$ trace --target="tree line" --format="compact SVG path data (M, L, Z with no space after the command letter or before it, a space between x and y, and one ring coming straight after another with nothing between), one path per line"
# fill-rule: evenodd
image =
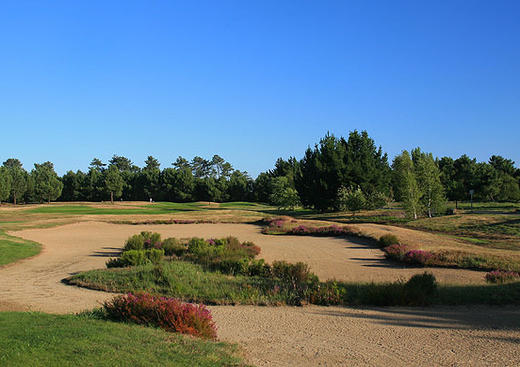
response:
M520 171L512 160L494 154L487 162L479 162L464 155L456 159L448 157L436 158L418 148L408 151L404 150L390 162L386 153L365 132L351 131L346 138L328 134L312 147L308 147L302 158L278 159L272 169L259 174L255 180L244 171L239 171L217 154L208 160L198 156L189 161L180 156L171 166L161 169L159 161L150 155L141 168L126 157L115 155L106 163L94 157L87 171L69 171L61 177L57 175L51 162L36 164L30 172L26 171L19 160L14 158L7 159L0 168L0 201L24 202L129 200L136 201L147 200L180 202L199 201L252 201L272 204L282 208L292 208L299 205L321 211L373 209L381 207L394 200L403 203L410 217L432 216L442 212L447 200L456 201L468 200L471 193L476 201L520 201Z

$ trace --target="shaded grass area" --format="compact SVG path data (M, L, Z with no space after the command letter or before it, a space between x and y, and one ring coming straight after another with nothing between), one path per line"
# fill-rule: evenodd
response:
M99 320L83 315L54 315L39 313L1 312L0 317L0 365L5 366L150 366L162 365L167 366L233 366L244 365L236 353L236 347L228 344L211 342L170 333L158 329L128 324Z
M16 261L21 259L33 256L37 254L41 251L41 246L37 243L12 236L8 235L4 232L0 230L0 266L8 264Z
M164 264L160 271L157 266L147 265L121 269L95 270L77 274L67 279L67 283L79 286L100 290L116 292L134 292L145 291L166 296L179 298L185 301L194 301L209 304L241 304L274 305L290 303L291 294L285 291L276 289L276 285L267 279L259 277L233 276L206 271L199 265L181 261L174 261ZM476 285L463 286L442 284L438 286L438 292L427 303L443 305L461 305L484 304L495 305L520 304L520 282L515 283ZM409 295L405 294L406 282L367 283L359 282L332 282L322 283L335 287L340 295L340 304L347 306L361 306L370 305L381 306L410 305Z

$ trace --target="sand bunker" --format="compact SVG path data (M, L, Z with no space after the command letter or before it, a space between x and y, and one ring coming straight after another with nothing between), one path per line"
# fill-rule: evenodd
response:
M279 307L230 306L211 308L218 326L220 339L239 343L244 347L249 361L257 365L403 365L515 365L520 358L520 311L516 308L491 308L487 307L415 309L392 308L380 309L355 309L340 307ZM269 263L274 260L301 261L309 263L313 271L322 279L369 281L387 281L408 277L425 269L404 268L390 264L383 258L381 251L357 240L290 236L268 236L261 234L258 226L244 224L210 224L133 226L91 222L84 222L54 228L25 230L11 234L41 243L44 249L40 255L0 269L0 310L36 310L54 313L76 312L94 307L114 295L65 285L60 281L75 272L103 268L108 257L116 255L126 238L142 230L158 231L165 237L221 237L231 235L254 242L262 248L262 255ZM480 272L450 269L427 269L432 271L441 282L481 283L484 275Z

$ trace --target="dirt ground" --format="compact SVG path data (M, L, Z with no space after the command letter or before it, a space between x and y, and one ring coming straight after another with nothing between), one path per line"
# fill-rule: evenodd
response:
M404 308L362 309L310 306L301 308L291 307L220 306L212 308L221 340L239 343L244 349L249 362L259 366L320 365L370 365L377 366L400 365L518 365L520 358L520 310L516 308L496 308L488 307L409 309ZM274 260L305 261L323 279L381 281L406 277L424 270L397 267L387 263L383 258L380 251L362 242L342 239L289 236L268 236L261 234L259 227L247 224L213 224L132 226L93 222L84 222L45 229L28 229L10 234L41 243L44 249L40 255L0 269L0 310L35 310L54 313L76 312L94 307L114 295L65 285L60 281L75 272L104 267L105 261L119 251L127 237L143 230L158 231L165 237L218 237L233 235L240 239L253 241L262 248L262 256L269 262ZM482 282L483 274L478 272L448 269L431 269L440 281L467 283Z

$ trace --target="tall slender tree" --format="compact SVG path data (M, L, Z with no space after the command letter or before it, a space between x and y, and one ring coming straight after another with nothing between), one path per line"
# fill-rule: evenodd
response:
M414 164L408 151L404 150L401 154L394 159L393 165L401 195L404 207L410 217L417 220L421 207L421 192L418 186L414 166Z
M424 153L417 147L412 153L418 185L421 192L421 202L429 218L430 218L434 215L432 214L441 212L445 204L444 190L440 178L440 171L431 153Z

